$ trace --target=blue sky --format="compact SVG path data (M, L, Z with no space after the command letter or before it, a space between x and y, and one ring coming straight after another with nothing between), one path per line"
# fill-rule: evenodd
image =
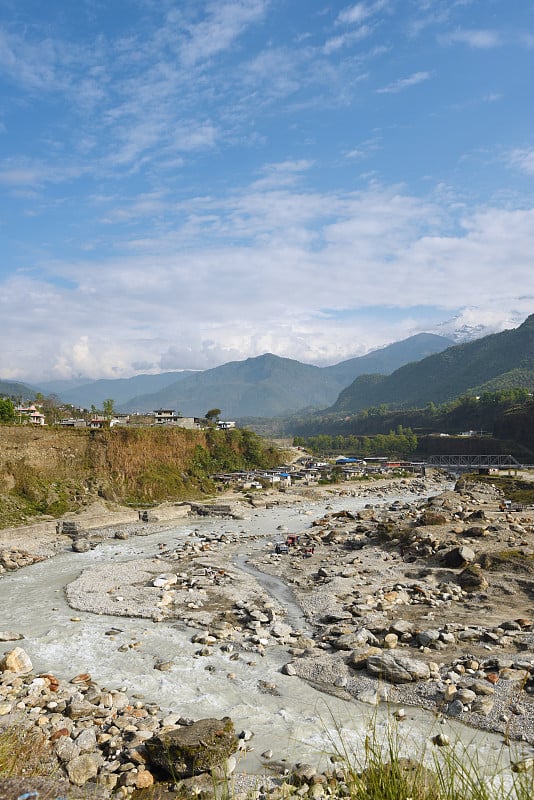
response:
M318 364L334 363L424 330L446 333L465 324L486 332L517 326L534 308L534 0L254 0L0 0L0 309L2 324L0 377L32 380L76 377L124 377L138 372L207 367L268 352Z

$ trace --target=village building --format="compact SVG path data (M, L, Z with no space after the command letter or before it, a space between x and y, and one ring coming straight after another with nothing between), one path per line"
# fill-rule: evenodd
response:
M183 417L179 412L177 413L172 409L158 409L153 411L153 424L156 425L179 427L187 429L200 429L202 426L202 422L200 418L192 417Z
M41 410L37 408L34 404L27 406L19 405L15 407L15 412L18 416L21 423L43 426L45 423L45 417Z
M217 423L217 429L222 430L228 430L236 428L236 422L234 421L218 420Z
M85 428L87 425L86 420L82 418L66 418L68 419L63 419L59 421L60 426L62 427L81 428Z

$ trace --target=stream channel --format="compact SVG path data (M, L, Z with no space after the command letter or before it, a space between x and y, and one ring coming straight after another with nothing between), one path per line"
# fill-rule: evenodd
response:
M255 577L268 592L289 611L286 621L304 631L309 628L290 589L271 575L262 574L245 563L247 558L278 537L277 526L298 533L309 526L310 519L331 511L346 509L356 511L369 502L369 497L344 497L298 506L254 510L246 520L189 520L164 530L123 540L109 539L87 553L73 553L69 548L48 560L0 577L0 629L21 632L25 639L19 643L31 657L35 672L52 672L65 680L87 671L100 687L121 688L135 698L157 703L166 712L192 718L232 716L237 730L252 730L251 750L238 762L238 771L261 775L267 766L260 754L270 749L276 762L287 760L288 765L304 761L323 769L330 765L330 754L347 750L362 758L366 733L371 729L380 737L394 725L391 708L385 703L376 708L354 700L346 700L320 692L298 678L282 675L279 668L290 659L284 646L266 647L264 656L249 652L231 662L229 654L216 649L208 659L195 656L198 646L190 641L195 630L171 623L74 611L65 601L64 588L84 570L107 563L130 561L157 555L159 543L176 548L194 532L238 534L243 537L243 550L232 563ZM407 719L398 726L400 749L406 754L432 759L429 737L445 732L462 752L467 751L478 763L501 764L509 757L501 736L480 732L449 719L440 724L432 713L406 706ZM395 500L413 502L417 495L401 493L373 498L373 504L389 504ZM156 660L172 660L172 669L166 673L153 668ZM515 758L530 753L532 749L518 745L510 754ZM276 685L276 693L262 690L259 683ZM0 653L14 648L14 642L0 643ZM249 540L250 535L267 537L261 542ZM122 652L118 649L125 644L130 646Z

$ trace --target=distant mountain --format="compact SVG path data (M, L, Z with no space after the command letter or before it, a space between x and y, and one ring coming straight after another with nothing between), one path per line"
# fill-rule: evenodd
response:
M19 382L3 380L0 380L0 397L8 397L21 398L22 401L33 401L35 398L36 390L25 384Z
M158 408L172 408L187 416L200 416L213 407L220 408L225 417L264 416L274 416L284 413L287 408L294 409L311 404L324 405L329 403L332 394L329 377L323 376L321 368L270 354L235 362L231 362L203 372L188 376L157 393L133 398L120 410L137 411L148 411Z
M60 396L61 394L81 386L88 386L95 382L95 380L87 377L82 378L69 379L40 382L39 385L39 391L45 395L45 396L54 395Z
M470 308L464 312L439 324L436 329L440 334L450 338L453 344L459 344L481 338L494 333L502 332L505 328L510 329L519 326L523 320L523 315L516 311L509 312L506 317L499 320L494 320L492 324L481 322L468 322L470 316L474 320L479 316L474 309L470 315Z
M101 407L104 400L113 398L117 411L151 411L157 408L171 408L187 416L201 416L211 408L220 408L226 418L271 417L284 415L307 408L323 408L332 404L342 390L358 376L367 373L388 374L402 365L423 358L431 353L439 352L450 346L451 340L445 337L422 333L364 355L322 368L270 354L230 363L202 372L187 371L162 373L155 375L142 374L130 378L91 380L79 378L73 380L44 382L37 386L30 387L20 384L8 382L12 389L3 392L33 400L36 392L57 395L61 401L81 408Z
M58 394L62 401L77 407L89 408L93 405L100 409L104 400L113 398L116 406L125 403L131 398L138 394L152 393L160 391L169 385L177 383L189 375L196 374L189 371L169 372L152 375L143 374L128 378L118 379L102 379L88 382L84 384L63 390L57 389L54 393Z
M364 356L353 358L328 367L323 368L325 373L332 376L345 387L359 375L376 373L384 375L389 374L403 365L414 361L418 361L432 354L440 352L455 343L451 338L428 333L420 333L372 352Z
M449 401L467 393L479 394L483 391L520 386L534 387L534 313L518 328L490 335L474 341L451 347L440 353L429 356L418 362L405 365L386 376L372 375L360 376L349 386L341 392L336 402L328 411L348 413L356 412L365 408L386 404L394 408L421 407L430 402L441 403Z
M148 411L158 408L172 408L187 416L204 414L210 408L220 408L225 417L274 417L311 407L325 407L332 403L344 387L358 375L370 371L386 373L408 362L450 346L450 340L433 334L419 334L361 357L351 359L332 366L322 368L269 354L236 362L231 362L200 373L189 374L158 392L135 397L120 405L120 411Z

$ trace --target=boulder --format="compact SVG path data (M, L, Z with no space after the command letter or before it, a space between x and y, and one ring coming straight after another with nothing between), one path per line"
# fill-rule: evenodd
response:
M476 555L472 549L466 546L459 546L461 547L456 547L446 553L443 559L444 563L447 567L454 568L464 567L475 559Z
M212 770L225 764L228 758L238 750L238 740L236 736L233 723L230 717L225 717L220 720L211 718L200 720L189 726L179 727L156 735L146 742L146 747L151 763L174 777L188 777Z
M468 528L464 531L462 535L475 538L481 538L487 536L489 532L487 528L479 525L475 525Z
M27 673L32 671L32 663L27 653L21 647L17 647L6 654L0 663L0 671L8 671L16 673Z
M488 583L482 572L481 567L477 564L472 564L462 571L458 577L458 581L463 591L470 593L478 591L483 591L488 587Z
M73 552L81 553L88 552L91 548L89 540L86 538L76 538L72 543L71 548Z
M362 670L366 668L368 659L372 655L378 654L382 652L380 648L376 647L363 647L352 651L346 663L355 670Z
M427 664L424 662L399 653L395 651L382 652L371 656L367 659L367 670L372 674L394 683L406 683L421 680L427 680L430 676L430 670Z
M419 632L416 637L419 644L424 647L427 647L438 641L440 637L440 631L437 629L426 629Z
M15 641L24 639L24 635L20 633L16 632L6 631L0 631L0 642Z
M345 634L338 637L332 641L332 646L336 649L350 651L366 645L377 646L379 644L378 640L370 631L365 628L362 628L357 631Z

